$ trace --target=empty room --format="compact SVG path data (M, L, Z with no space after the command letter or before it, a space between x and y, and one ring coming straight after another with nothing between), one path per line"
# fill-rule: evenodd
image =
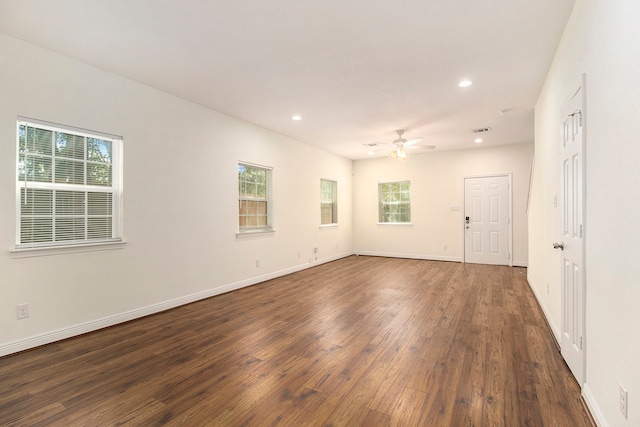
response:
M0 426L172 425L177 426L636 426L640 426L640 288L636 274L640 252L639 145L632 126L639 116L640 3L631 0L441 1L175 1L0 0Z

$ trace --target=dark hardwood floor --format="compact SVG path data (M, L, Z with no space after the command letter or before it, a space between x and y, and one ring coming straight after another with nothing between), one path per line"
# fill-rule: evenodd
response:
M510 426L592 426L580 400L580 390L558 352L526 280L526 269L453 263L354 256L124 324L0 359L0 426L110 426L114 425L169 426Z

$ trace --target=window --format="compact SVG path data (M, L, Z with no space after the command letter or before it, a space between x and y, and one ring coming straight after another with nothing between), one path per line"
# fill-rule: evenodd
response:
M17 124L18 148L16 198L18 217L16 249L78 245L82 244L121 241L120 196L120 165L119 158L121 138L37 121L19 119Z
M410 181L399 182L379 183L378 189L379 197L379 223L410 223Z
M321 179L321 225L330 224L337 224L337 182L335 181Z
M238 163L239 212L239 232L272 231L270 193L271 169L264 167L243 163Z

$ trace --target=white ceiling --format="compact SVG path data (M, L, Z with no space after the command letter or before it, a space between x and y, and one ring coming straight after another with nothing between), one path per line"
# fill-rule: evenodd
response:
M396 129L407 129L406 138L424 137L424 142L443 150L475 147L473 128L492 127L492 131L484 136L483 146L533 141L533 108L575 0L181 0L0 0L0 31L109 71L352 159L368 158L365 143L393 141ZM474 85L463 89L456 86L461 79L471 79ZM301 121L290 120L295 113L303 116Z

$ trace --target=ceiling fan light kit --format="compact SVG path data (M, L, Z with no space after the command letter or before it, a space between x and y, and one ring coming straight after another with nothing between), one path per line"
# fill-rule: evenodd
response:
M390 153L390 157L393 159L399 160L403 160L406 159L407 155L407 153L404 149L400 148L398 148L396 149Z

